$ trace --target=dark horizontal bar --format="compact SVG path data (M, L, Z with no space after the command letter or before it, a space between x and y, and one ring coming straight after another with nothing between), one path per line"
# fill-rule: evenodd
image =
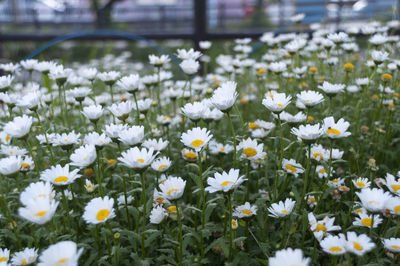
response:
M63 35L51 34L0 34L0 41L6 42L7 41L33 41L37 42L44 41L48 41L59 37ZM193 34L189 33L178 33L174 34L138 34L144 38L153 40L172 39L193 39ZM107 34L101 35L103 34L93 35L83 36L77 37L76 40L121 40L126 39L119 36L115 36Z

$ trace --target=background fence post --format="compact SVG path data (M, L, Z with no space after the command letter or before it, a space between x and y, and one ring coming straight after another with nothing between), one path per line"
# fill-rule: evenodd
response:
M206 40L207 34L206 29L207 31L207 22L206 5L206 1L208 0L193 0L194 6L194 25L193 36L194 46L196 50L200 50L199 43L199 41L204 40Z

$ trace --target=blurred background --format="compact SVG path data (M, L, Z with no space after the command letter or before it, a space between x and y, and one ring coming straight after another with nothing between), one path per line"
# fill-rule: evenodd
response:
M322 23L336 29L357 25L369 20L387 21L393 19L398 19L400 0L260 0L0 0L0 58L18 60L30 55L35 49L48 42L69 34L62 42L53 42L60 49L71 50L78 45L83 54L87 54L86 46L114 49L125 48L132 43L125 39L139 39L154 40L163 47L192 45L203 39L228 39L242 37L257 37L267 31L285 32L307 30L312 23ZM289 17L304 12L305 18L300 25L291 21ZM132 45L146 46L146 43L136 42Z

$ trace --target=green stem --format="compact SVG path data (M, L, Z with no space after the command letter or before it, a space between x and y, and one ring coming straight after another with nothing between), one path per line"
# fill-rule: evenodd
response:
M50 152L51 160L51 164L54 165L54 154L52 150L51 146L48 140L47 134L44 128L39 115L37 111L35 111L36 116L38 120L39 124L43 134L44 134L47 146Z
M141 238L142 254L142 258L144 258L146 257L146 253L145 242L144 243L145 238L146 222L146 201L147 203L146 196L146 187L144 171L142 171L141 174L141 183L142 189L141 198L143 206L143 210L142 229Z
M232 121L231 117L228 111L227 114L229 122L231 129L233 141L234 150L233 161L234 159L233 163L233 167L236 168L237 166L237 161L236 154L237 156L236 145L236 137L235 132Z
M182 228L181 217L179 208L177 200L176 199L175 203L177 211L177 217L179 233L179 244L178 261L178 265L182 265L183 251L183 243Z
M228 192L228 213L229 211L228 223L227 223L229 227L229 246L228 261L231 261L232 257L232 222L232 193L230 192Z

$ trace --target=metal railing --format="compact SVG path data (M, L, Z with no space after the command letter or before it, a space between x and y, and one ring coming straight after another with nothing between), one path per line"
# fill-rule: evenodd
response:
M217 4L207 6L208 0L186 0L184 5L151 7L141 7L141 9L114 7L112 26L119 26L116 29L139 35L144 38L157 40L164 39L179 39L194 40L196 47L201 40L225 39L247 37L258 38L263 32L272 30L279 31L294 30L288 22L288 13L306 12L306 23L315 21L307 21L307 17L329 21L325 7L334 4L338 6L338 16L330 19L339 25L342 20L341 10L347 7L349 2L341 0L334 1L330 0L299 0L295 2L291 0L279 0L272 4L264 0L263 12L276 14L275 23L259 23L257 27L250 23L247 28L238 26L234 31L232 25L238 25L240 21L247 19L252 20L253 16L245 14L247 8L253 8L253 13L256 1L252 1L253 5L242 5L241 1L235 2L220 0L214 0ZM33 9L27 9L26 14L22 14L15 20L9 20L1 19L7 17L7 12L2 12L0 16L0 41L48 41L69 33L95 30L93 12L89 9L84 7L78 10L68 9L55 20L39 20L39 15L43 17L47 14L39 14ZM78 34L76 39L94 40L117 39L125 39L119 34L108 34L104 31L86 35ZM391 0L372 0L368 2L380 4L394 2ZM25 32L17 32L21 28L26 29ZM269 9L276 8L276 12ZM12 30L5 31L6 27ZM397 5L399 1L395 0Z

